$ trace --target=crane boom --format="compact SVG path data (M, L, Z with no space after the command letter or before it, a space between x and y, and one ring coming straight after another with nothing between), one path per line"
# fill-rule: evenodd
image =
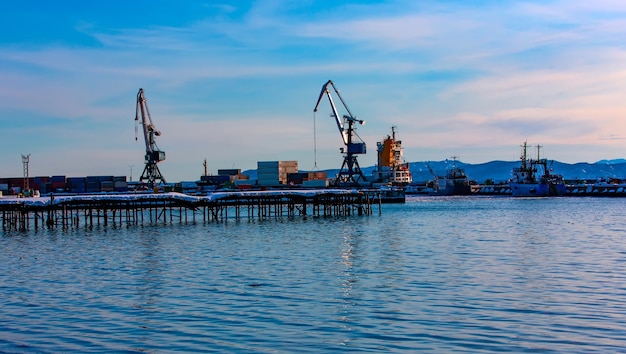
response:
M157 164L165 159L165 152L159 150L158 146L156 144L155 137L161 135L161 133L154 125L150 114L144 92L141 87L137 95L135 123L136 123L135 130L136 135L135 138L137 140L138 125L141 120L142 129L144 137L146 151L145 158L145 167L139 181L147 181L148 186L153 187L155 182L160 181L166 183L164 178L159 170Z
M328 80L322 87L322 88L313 112L317 112L321 101L325 94L328 97L332 112L334 118L342 138L345 148L341 148L341 152L346 154L344 158L344 162L340 171L337 177L336 183L346 183L357 184L359 177L365 180L355 156L356 154L366 154L366 147L364 142L353 142L354 136L358 137L355 132L354 125L356 123L363 125L365 122L356 118L349 109L332 80ZM341 119L331 93L331 86L348 114L343 115ZM344 171L344 167L347 167L347 171Z
M332 114L335 119L336 123L341 135L342 135L342 139L345 145L348 145L348 138L347 133L344 122L357 122L361 124L366 123L362 120L358 120L351 112L340 94L339 90L338 90L331 79L325 84L324 84L321 91L315 107L313 112L317 112L320 103L324 95L327 95L332 110ZM340 117L331 94L330 86L332 87L348 114L343 116L343 122Z

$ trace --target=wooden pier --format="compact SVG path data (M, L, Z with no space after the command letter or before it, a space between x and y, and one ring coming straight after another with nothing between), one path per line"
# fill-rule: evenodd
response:
M362 191L337 189L338 190L300 190L241 192L224 192L214 193L207 196L191 196L179 193L145 194L54 195L40 198L0 198L0 207L3 231L59 227L66 228L90 227L96 225L121 225L202 222L206 223L245 219L261 219L285 217L317 217L367 215L373 214L373 205L377 205L381 213L380 196L374 193L366 193Z

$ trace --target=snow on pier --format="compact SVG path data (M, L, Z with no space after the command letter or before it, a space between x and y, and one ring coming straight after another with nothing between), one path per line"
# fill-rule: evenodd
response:
M229 219L309 216L362 215L372 214L372 205L379 202L378 195L357 190L345 189L326 189L322 190L278 190L256 191L217 192L204 196L193 196L174 192L157 194L146 193L74 195L55 195L33 198L0 198L0 207L3 230L21 230L46 226L51 227L55 226L70 227L116 224L132 224L201 221L205 222L224 221Z

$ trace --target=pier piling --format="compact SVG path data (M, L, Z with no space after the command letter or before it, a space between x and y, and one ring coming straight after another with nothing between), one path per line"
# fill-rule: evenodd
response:
M322 217L364 215L372 214L372 204L378 199L375 195L354 190L307 190L301 191L222 192L206 196L190 196L178 193L152 194L124 194L55 196L36 198L0 198L0 207L2 219L2 227L4 231L60 227L64 229L70 228L117 225L124 225L182 223L196 223L196 214L201 214L203 223L221 222L245 218L249 220L288 217Z

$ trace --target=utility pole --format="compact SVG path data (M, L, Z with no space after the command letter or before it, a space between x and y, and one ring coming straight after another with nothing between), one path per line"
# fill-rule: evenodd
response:
M132 165L129 165L130 169L130 180L132 183L132 173L134 165L130 164Z
M30 154L25 155L23 154L22 153L23 171L24 182L23 185L23 192L25 192L30 189L29 186L29 162Z

